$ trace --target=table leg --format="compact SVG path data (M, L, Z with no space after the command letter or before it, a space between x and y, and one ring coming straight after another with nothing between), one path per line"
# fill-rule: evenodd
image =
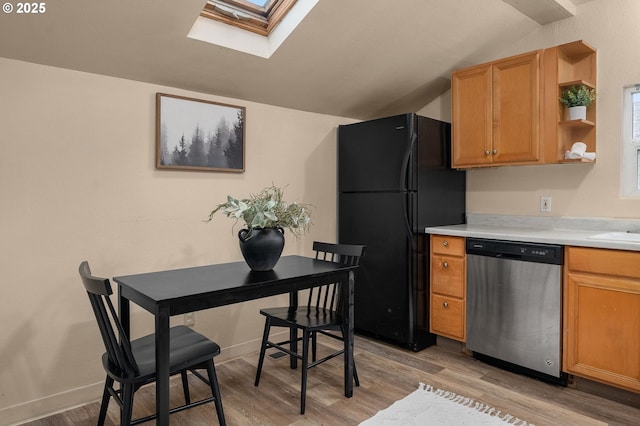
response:
M168 307L160 307L155 317L156 367L156 413L157 415L156 424L160 426L169 426L169 421L169 340L170 336L169 329L169 312Z
M118 316L123 329L124 333L127 338L130 338L130 301L126 298L122 296L122 291L120 285L118 285ZM120 383L119 387L122 394L124 394L124 387L122 383Z
M290 328L289 336L290 342L290 351L298 353L297 342L297 330L294 328ZM289 309L297 309L298 303L298 291L293 291L289 293ZM293 356L290 356L290 369L297 369L297 358Z
M353 372L354 360L353 362L354 352L354 271L349 271L347 282L342 285L344 305L343 303L346 335L344 339L344 374L345 396L349 398L353 396L353 383L354 379Z
M122 296L122 293L120 285L118 285L118 313L120 321L126 336L130 338L130 304L129 300Z

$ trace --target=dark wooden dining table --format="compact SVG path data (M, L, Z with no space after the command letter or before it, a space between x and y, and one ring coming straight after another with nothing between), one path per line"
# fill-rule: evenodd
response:
M325 284L340 282L343 295L343 314L348 326L344 346L344 392L346 397L352 397L353 393L354 297L354 274L358 267L338 264L295 255L282 257L272 271L262 272L251 271L244 261L169 270L114 277L114 281L118 284L118 302L120 318L126 333L130 333L130 302L135 303L155 316L156 353L156 409L158 425L169 425L169 318L175 315L232 304L275 295L289 293L290 306L297 306L297 291ZM291 367L296 368L296 359L291 357Z

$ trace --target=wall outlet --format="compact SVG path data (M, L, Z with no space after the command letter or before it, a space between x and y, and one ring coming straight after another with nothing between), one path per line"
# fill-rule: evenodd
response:
M189 326L194 326L195 322L195 312L192 312L184 314L184 325Z
M540 201L540 211L548 213L552 212L552 197L550 196L541 196Z

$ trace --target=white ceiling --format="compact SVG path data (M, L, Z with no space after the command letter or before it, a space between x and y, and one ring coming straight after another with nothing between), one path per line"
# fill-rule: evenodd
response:
M46 13L39 15L0 14L0 56L36 63L147 82L222 96L326 114L364 119L417 110L448 89L450 72L454 69L472 64L498 53L541 25L536 21L538 14L548 16L548 11L530 10L516 0L321 0L291 35L268 60L186 37L204 5L204 0L58 0L46 2ZM542 6L560 11L558 18L563 18L563 11L589 0L534 0Z

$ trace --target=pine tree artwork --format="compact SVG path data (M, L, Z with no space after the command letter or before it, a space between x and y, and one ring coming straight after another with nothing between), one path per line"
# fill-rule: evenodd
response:
M158 169L177 169L234 172L244 172L246 108L242 107L183 97L158 93L156 98L157 116L157 146L156 165Z

